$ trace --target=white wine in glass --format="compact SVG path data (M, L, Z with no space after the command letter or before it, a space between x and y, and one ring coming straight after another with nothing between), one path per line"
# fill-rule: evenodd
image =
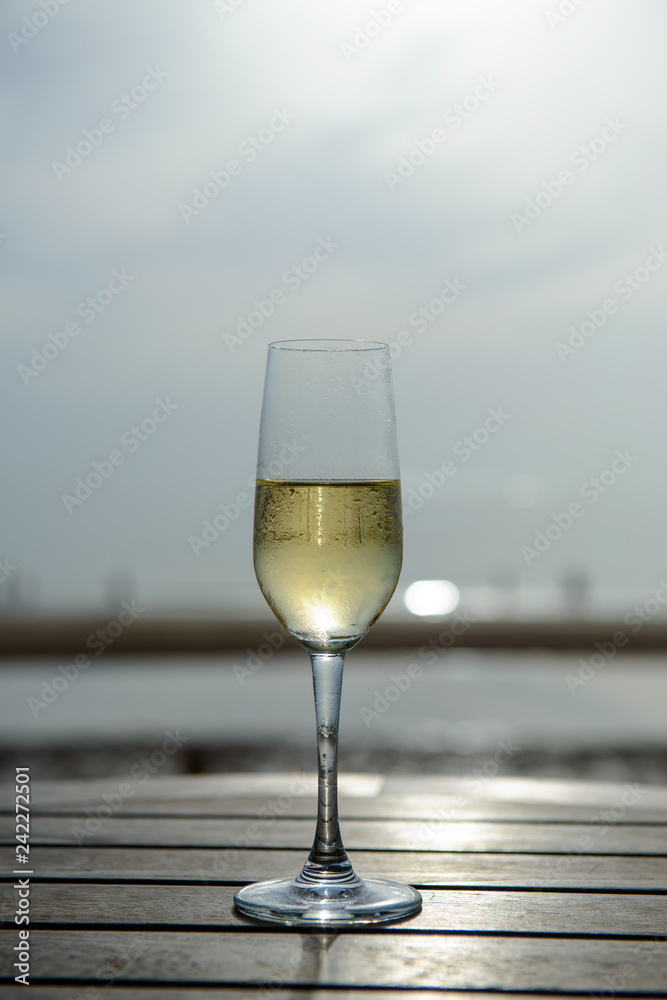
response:
M402 515L389 351L386 344L339 340L274 342L269 348L260 431L255 511L254 564L259 586L277 618L305 648L311 657L315 698L318 759L318 815L314 845L300 875L247 886L235 894L236 907L254 918L296 925L338 926L400 919L419 910L422 896L413 888L390 880L361 878L354 872L344 849L339 829L337 806L337 754L339 710L344 658L384 610L397 584L402 561ZM287 448L292 458L289 468L281 458Z

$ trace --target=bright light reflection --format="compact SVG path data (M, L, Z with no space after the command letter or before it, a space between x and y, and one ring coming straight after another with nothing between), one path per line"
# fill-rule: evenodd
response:
M423 580L412 583L407 589L404 596L404 602L407 609L413 614L421 616L444 615L450 613L458 606L460 597L458 588L451 581L441 580Z

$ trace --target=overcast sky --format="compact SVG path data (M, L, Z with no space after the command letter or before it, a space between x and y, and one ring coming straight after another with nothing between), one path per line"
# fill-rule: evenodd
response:
M99 605L108 573L134 573L141 594L220 606L256 593L250 556L251 512L246 506L207 549L192 550L205 522L251 490L267 343L277 339L347 337L392 341L404 493L422 488L423 506L407 516L403 586L419 577L447 578L464 587L503 578L544 586L581 567L601 590L624 589L646 600L665 573L665 312L667 261L665 6L657 0L588 0L578 6L553 0L365 1L129 0L71 2L4 0L0 10L2 159L0 278L2 289L2 524L0 552L40 607ZM575 502L582 511L543 552L530 556L536 537ZM449 458L457 471L432 492L423 483ZM96 471L101 484L75 497L76 482ZM478 443L466 459L465 435Z

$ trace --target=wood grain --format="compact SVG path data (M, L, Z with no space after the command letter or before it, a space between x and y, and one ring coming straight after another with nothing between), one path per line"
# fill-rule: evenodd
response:
M455 796L381 796L375 798L339 797L340 819L433 821L464 822L506 822L601 823L606 809L600 806L572 805L496 801ZM196 818L239 818L256 819L270 813L285 818L315 821L317 802L316 796L293 796L283 793L264 797L176 799L143 799L130 797L123 802L121 813L124 818L160 817L167 818L191 817ZM103 793L89 790L88 799L61 803L55 802L32 804L31 815L86 817L104 802ZM641 800L637 805L624 807L616 801L613 814L616 824L667 824L667 810L641 808Z
M86 998L85 989L93 990L98 987L66 986L47 987L40 985L38 1000L90 1000L137 1000L269 1000L273 997L277 1000L396 1000L400 995L409 1000L443 1000L443 992L430 990L411 990L403 994L395 989L338 989L334 991L316 989L310 990L282 988L267 994L268 986L256 987L245 985L241 994L238 987L198 988L170 988L166 994L164 988L158 989L129 986L115 988L106 986ZM3 1000L26 1000L25 987L4 986L2 994ZM563 1000L565 993L521 993L521 1000ZM471 1000L470 993L454 990L446 992L446 1000ZM475 992L473 1000L499 1000L498 992Z
M352 776L343 799L343 831L354 865L362 874L388 876L423 888L423 912L400 924L329 934L255 924L233 910L233 891L238 884L298 872L312 840L315 810L312 780L284 775L152 779L96 823L85 825L107 797L118 793L119 781L34 784L31 832L31 940L33 993L42 1000L69 1000L93 991L94 1000L180 1000L220 1000L277 995L303 1000L391 1000L400 986L415 1000L445 989L451 999L491 1000L494 991L519 991L525 1000L585 993L667 997L667 790L634 786L501 778L483 782L474 794L465 779L415 779ZM0 918L8 923L0 947L3 998L26 995L12 984L15 936L14 847L0 847L5 876L0 883ZM14 842L11 815L0 817L0 831L9 845ZM61 980L62 986L41 986L40 979ZM6 801L13 803L12 787L4 789Z
M619 824L615 822L593 824L464 822L387 820L348 820L341 831L349 850L411 850L481 852L650 855L667 856L667 825ZM103 845L193 847L228 847L236 844L269 849L291 848L309 850L314 836L314 820L298 820L269 816L254 819L126 818L120 814L106 815L112 807L102 804L105 811L91 817L34 816L31 821L30 840L33 845ZM0 817L0 842L8 844L14 841L15 827L13 818Z
M344 773L339 776L339 793L342 798L360 798L364 800L375 798L404 800L407 806L424 796L446 802L457 795L473 802L517 803L529 809L534 805L558 807L608 808L622 799L627 790L627 783L583 781L512 776L475 779L472 773L464 777L440 775L395 775L386 778L382 775ZM313 797L316 793L316 776L311 773L265 773L171 776L152 775L148 780L135 783L133 802L160 801L164 803L202 801L215 803L236 798L272 798L284 793L293 797ZM90 805L98 803L103 793L116 791L123 778L113 778L44 782L32 781L31 790L33 806L76 804ZM667 812L667 787L632 784L639 793L637 808ZM13 784L1 783L0 788L0 808L12 811L14 800Z
M506 854L463 854L398 852L394 853L351 851L350 858L361 875L382 875L412 884L436 887L487 887L511 889L536 888L571 888L581 890L667 892L667 859L654 857L592 856L579 855L565 856ZM39 879L154 882L181 881L192 883L242 883L299 873L306 856L304 851L183 850L175 849L84 848L34 848L31 853L35 882ZM0 847L0 863L6 873L13 869L13 849ZM14 879L7 874L6 882Z
M33 931L31 938L33 981L41 978L119 982L240 984L244 983L342 987L388 987L519 990L603 991L616 981L620 992L646 993L663 991L667 980L667 942L597 940L466 935L404 935L373 931L361 933L316 933L280 932L262 935L260 948L255 934L247 931L207 932L184 932ZM12 942L5 937L0 946L0 976L12 975Z
M667 931L667 896L537 892L477 891L457 890L425 890L422 912L400 925L401 932L436 931L487 932L533 934L663 937ZM248 922L233 906L234 887L151 885L69 884L60 885L34 883L31 895L31 924L126 925L136 928L146 924L176 928L202 926L224 928L248 927ZM15 894L11 884L0 885L0 912L14 915Z

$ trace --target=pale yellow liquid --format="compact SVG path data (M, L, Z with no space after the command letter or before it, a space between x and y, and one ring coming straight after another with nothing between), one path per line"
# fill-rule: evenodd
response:
M284 482L258 481L256 492L254 546L255 571L261 590L278 619L303 645L313 649L340 649L362 636L385 608L397 584L402 560L402 524L400 486L398 481L368 482Z

